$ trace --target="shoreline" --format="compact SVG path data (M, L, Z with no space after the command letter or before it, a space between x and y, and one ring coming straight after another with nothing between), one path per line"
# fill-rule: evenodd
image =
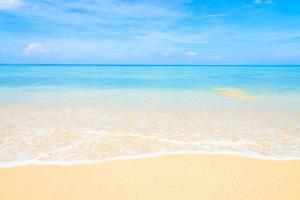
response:
M115 161L125 161L156 158L168 156L190 156L188 155L197 156L218 156L231 157L251 159L256 160L276 162L277 162L300 161L300 158L278 158L256 155L248 155L236 153L219 153L221 152L215 153L204 152L182 151L177 151L179 152L158 153L154 153L146 154L131 156L119 156L100 160L90 161L85 160L81 161L30 161L19 164L11 165L3 165L2 167L0 163L0 169L15 168L31 166L68 166L73 167L71 166L92 165L96 165L104 163L107 163Z
M240 199L257 200L280 200L284 199L295 200L300 199L300 160L288 161L279 161L261 160L235 156L179 154L177 155L167 155L148 158L124 160L119 160L91 165L87 164L69 166L45 165L33 165L10 168L4 168L0 169L0 196L6 200L61 200L66 199L79 200L83 199L94 200L113 200L118 199L123 200L150 200L154 199L163 200L183 200L187 199L192 200L204 199L215 200L219 199L234 200Z

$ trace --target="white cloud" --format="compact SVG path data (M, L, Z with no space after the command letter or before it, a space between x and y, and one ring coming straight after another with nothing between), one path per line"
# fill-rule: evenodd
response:
M189 58L192 59L198 59L199 58L199 54L197 52L193 51L188 51L190 52L186 52L184 55Z
M21 0L0 0L0 10L9 10L14 9L22 5L22 4Z
M80 26L85 26L90 27L87 29L97 28L101 25L111 27L120 25L133 26L148 26L152 28L153 24L164 25L173 20L185 17L186 14L180 10L164 4L158 3L151 3L151 1L135 1L113 0L110 1L100 0L62 1L60 0L53 0L49 1L30 1L26 2L26 6L18 14L26 17L30 17L30 20L35 20L40 23L43 22L47 23L62 24ZM148 20L148 22L140 24L140 19ZM160 20L153 20L158 19Z
M28 45L23 52L22 55L29 56L34 55L38 55L43 54L48 52L48 49L45 48L41 45L37 43L29 43Z
M268 4L272 3L272 0L254 0L254 3L257 4Z
M215 60L219 59L219 56L215 55L214 56L210 56L206 57L206 59L211 60Z
M169 56L170 54L170 52L166 51L160 52L160 55L163 56Z

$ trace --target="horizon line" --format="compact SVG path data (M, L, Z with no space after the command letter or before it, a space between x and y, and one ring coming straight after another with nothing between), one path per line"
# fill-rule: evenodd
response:
M61 65L59 66L66 65L73 65L82 66L86 65L93 66L285 66L283 65L290 66L300 66L300 64L129 64L127 63L121 64L97 63L85 63L87 64L79 63L0 63L0 65Z

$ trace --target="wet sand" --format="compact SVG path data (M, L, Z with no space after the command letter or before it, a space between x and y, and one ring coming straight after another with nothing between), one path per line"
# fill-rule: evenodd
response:
M159 157L125 160L112 161L96 164L89 164L68 166L48 165L35 165L0 169L0 199L7 200L100 200L201 200L218 200L222 199L231 200L300 200L300 161L280 161L262 160L232 156L206 155L169 155Z
M246 91L238 88L218 88L213 90L220 95L232 98L232 99L241 100L252 101L257 100L257 97L256 97L252 95Z

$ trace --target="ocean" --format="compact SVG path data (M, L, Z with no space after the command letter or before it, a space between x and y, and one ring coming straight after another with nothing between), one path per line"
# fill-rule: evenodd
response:
M0 168L30 164L67 164L92 163L115 159L122 159L178 153L195 153L237 155L264 159L281 160L300 159L300 66L278 65L205 66L173 65L47 65L25 65L1 64L0 69Z

